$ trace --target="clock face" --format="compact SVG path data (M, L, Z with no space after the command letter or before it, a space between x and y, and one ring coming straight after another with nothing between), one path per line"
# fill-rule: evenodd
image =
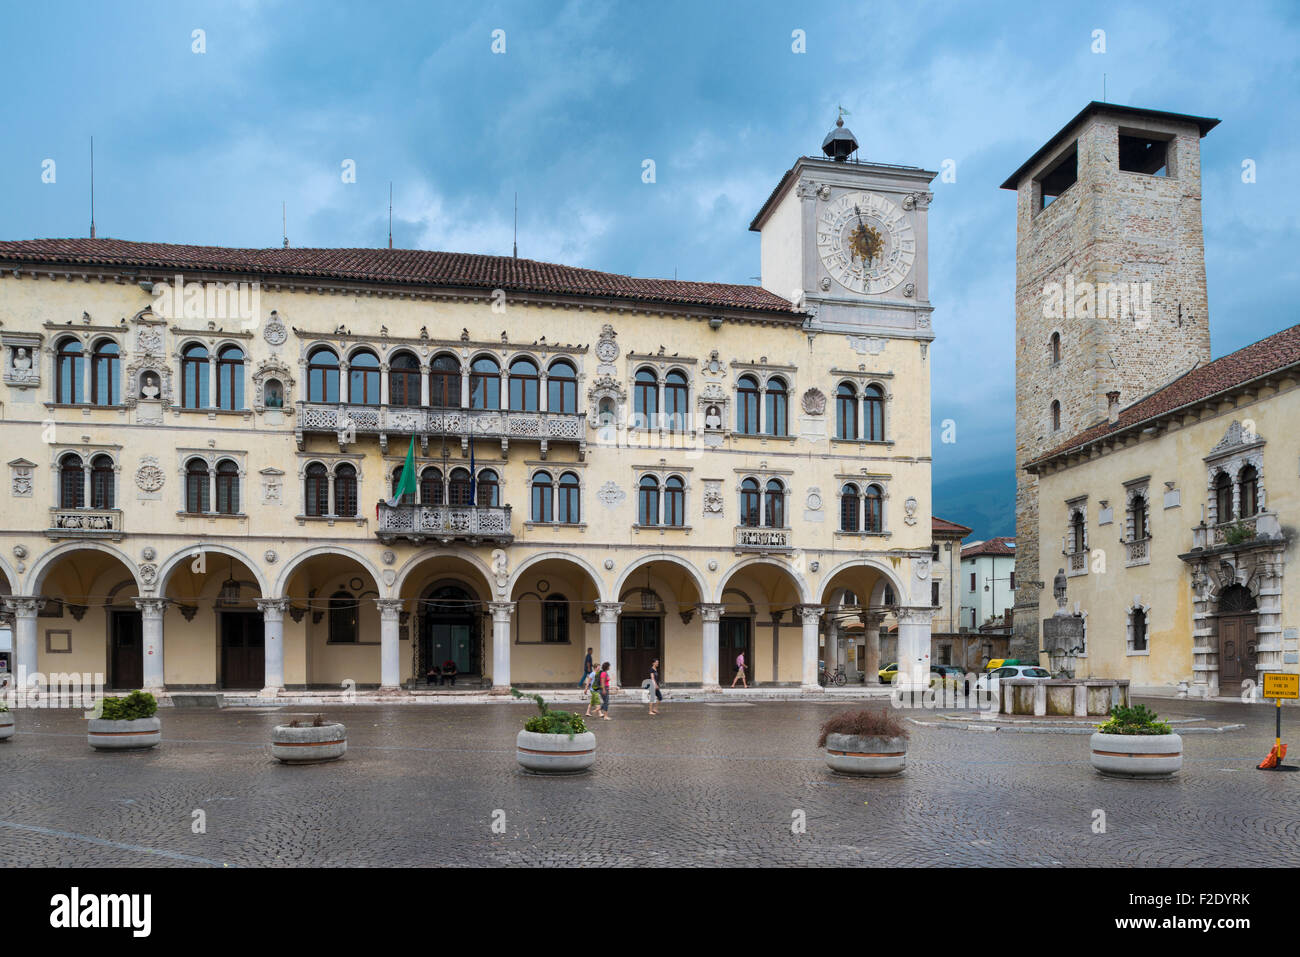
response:
M880 294L898 286L911 271L916 252L912 223L899 206L880 195L856 191L841 194L826 205L818 220L817 241L820 258L828 273L847 290L864 294Z

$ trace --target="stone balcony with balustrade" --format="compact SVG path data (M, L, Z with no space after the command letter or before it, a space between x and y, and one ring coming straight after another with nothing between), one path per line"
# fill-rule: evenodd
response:
M122 511L117 509L62 508L50 508L50 525L45 534L52 539L71 538L121 540L123 534Z
M777 553L792 551L792 529L784 528L749 526L735 526L735 544L735 552Z
M511 441L537 442L544 460L550 443L569 443L577 446L580 460L586 456L586 414L543 411L516 411L492 409L448 409L338 403L318 403L299 401L295 432L299 449L303 449L307 434L327 434L336 436L342 449L360 436L373 435L378 436L383 453L387 453L389 438L394 435L404 438L413 435L420 439L422 454L427 454L428 439L444 437L460 441L463 455L468 453L470 439L500 441L503 458Z
M385 545L403 539L419 543L437 542L443 544L459 541L474 545L485 543L507 544L513 541L510 506L403 504L389 506L385 501L378 504L377 536Z

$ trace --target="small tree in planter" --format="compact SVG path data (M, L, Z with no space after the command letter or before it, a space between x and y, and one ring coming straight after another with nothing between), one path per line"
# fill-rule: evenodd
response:
M872 776L891 776L899 774L905 769L906 755L909 731L892 710L860 710L840 713L832 717L821 726L818 747L824 748L828 766L835 771L848 774Z
M158 707L155 697L146 691L134 691L124 697L108 697L101 700L98 708L99 716L88 720L88 741L92 748L105 751L146 749L154 747L161 742L161 721L156 715Z
M541 695L527 695L511 687L510 694L517 698L529 698L536 703L539 713L526 721L525 726L517 735L517 761L524 769L535 773L550 774L576 773L590 768L595 760L595 736L588 730L582 717L575 713L550 709Z
M1169 777L1182 768L1182 740L1180 735L1172 732L1170 726L1143 705L1128 707L1117 705L1111 709L1110 717L1090 738L1090 762L1095 769L1108 776L1140 778Z
M0 740L10 740L14 734L14 721L13 716L4 700L3 696L0 694Z
M288 724L274 727L272 733L271 753L277 760L287 764L301 764L318 763L338 759L346 753L347 747L346 729L342 723L326 721L322 714L308 715L294 715Z

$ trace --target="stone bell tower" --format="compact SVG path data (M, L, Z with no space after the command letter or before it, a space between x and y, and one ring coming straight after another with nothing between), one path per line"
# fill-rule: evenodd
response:
M1216 119L1091 102L1001 185L1017 192L1016 358L1017 600L1010 656L1039 661L1039 593L1061 565L1058 543L1040 543L1037 479L1023 470L1026 463L1210 358L1201 203L1199 140L1218 123ZM1042 508L1065 507L1048 501Z

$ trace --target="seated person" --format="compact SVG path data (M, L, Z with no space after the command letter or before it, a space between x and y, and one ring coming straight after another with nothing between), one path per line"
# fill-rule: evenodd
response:
M456 677L458 670L454 660L449 659L443 663L442 670L442 674L447 680L450 685L454 686Z
M428 670L426 676L428 685L441 685L442 673L440 668L436 665L431 665Z

